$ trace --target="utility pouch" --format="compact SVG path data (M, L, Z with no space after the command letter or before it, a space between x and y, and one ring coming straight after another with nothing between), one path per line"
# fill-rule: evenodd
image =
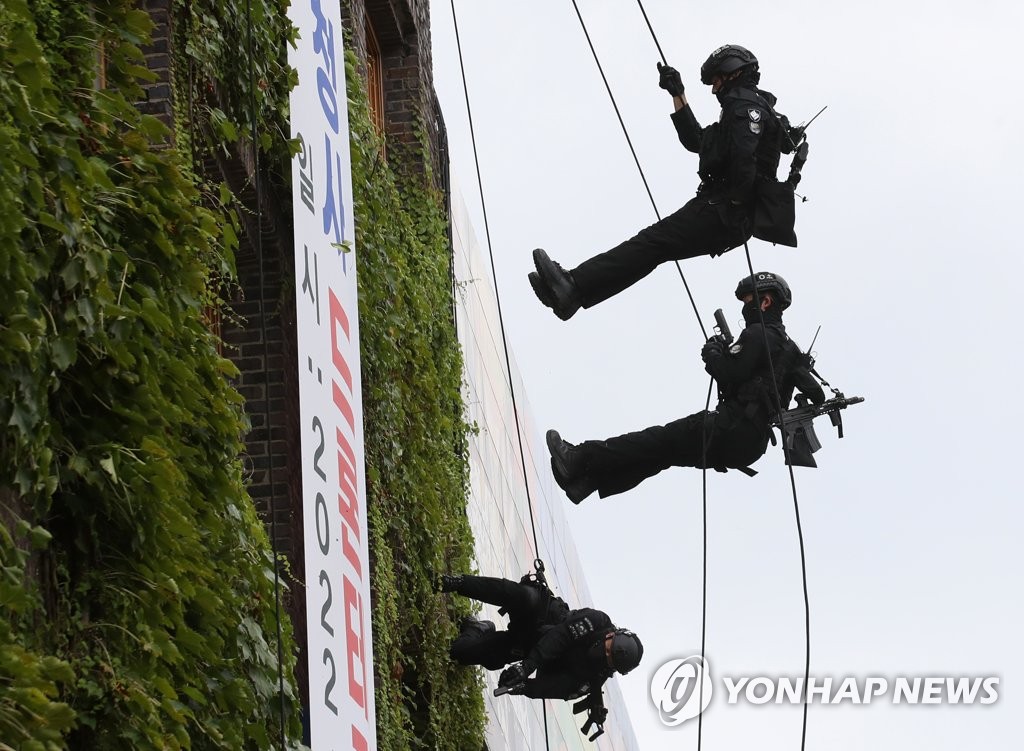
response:
M795 232L795 203L794 188L789 182L772 180L758 180L756 186L756 196L753 226L753 236L764 241L791 247L797 247L797 238Z
M787 464L794 466L817 467L816 462L812 455L821 448L821 444L816 435L813 424L813 420L809 419L786 424L782 430L786 451Z

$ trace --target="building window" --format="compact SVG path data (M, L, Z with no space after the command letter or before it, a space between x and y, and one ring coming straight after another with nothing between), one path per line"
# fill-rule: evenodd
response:
M366 19L367 73L367 84L371 122L383 140L384 134L384 106L383 83L383 69L381 52L377 36L368 15Z
M215 347L218 355L224 356L224 345L222 337L222 317L220 309L215 306L211 305L204 308L202 316L204 322L215 338Z

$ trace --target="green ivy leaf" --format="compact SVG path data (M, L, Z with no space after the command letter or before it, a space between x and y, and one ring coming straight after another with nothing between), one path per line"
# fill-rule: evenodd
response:
M165 140L170 136L171 132L163 122L157 118L150 115L142 115L139 124L139 128L146 137L155 142L161 142Z
M113 457L108 454L99 459L100 467L107 473L114 482L118 482L118 476L114 464Z
M46 549L53 538L51 532L40 526L34 526L29 531L29 538L32 545L35 549L40 550Z

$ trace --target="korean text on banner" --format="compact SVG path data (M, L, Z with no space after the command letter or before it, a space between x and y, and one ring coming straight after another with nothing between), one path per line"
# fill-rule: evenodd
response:
M288 15L300 32L296 48L289 50L289 63L298 71L298 83L291 95L291 134L302 147L292 162L301 441L311 742L313 751L350 749L362 751L376 750L368 555L356 271L346 90L339 5L318 0L293 0Z

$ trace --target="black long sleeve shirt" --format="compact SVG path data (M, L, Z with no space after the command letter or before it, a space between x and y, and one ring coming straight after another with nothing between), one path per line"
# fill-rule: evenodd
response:
M768 92L742 87L737 87L719 95L722 108L718 122L702 128L688 104L675 112L671 117L681 143L687 150L700 155L698 174L715 197L725 197L732 201L745 203L752 199L757 176L775 178L780 156L781 129L773 110L775 97Z
M524 694L531 698L574 699L589 693L593 702L600 707L601 687L614 671L607 665L602 643L599 650L591 648L603 642L604 635L615 626L605 612L590 608L572 610L564 622L547 630L530 650L527 660L538 668L536 676L526 681Z
M760 396L760 388L753 385L758 379L764 384L770 384L772 370L779 383L779 393L783 409L787 408L795 388L808 395L814 403L821 403L825 398L822 389L807 371L803 356L795 343L790 340L780 319L766 312L764 328L760 322L747 325L732 346L719 357L708 358L704 369L717 381L722 399L726 404L747 401ZM773 394L769 391L766 396L773 399ZM771 356L771 368L769 364L768 352Z

